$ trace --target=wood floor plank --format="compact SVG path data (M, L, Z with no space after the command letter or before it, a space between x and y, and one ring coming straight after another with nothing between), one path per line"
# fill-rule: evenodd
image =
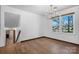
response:
M56 39L42 38L38 38L38 39L27 41L20 43L22 42L16 43L10 43L6 45L8 46L1 48L0 49L0 53L3 54L79 54L79 45L76 45L64 42L55 40Z

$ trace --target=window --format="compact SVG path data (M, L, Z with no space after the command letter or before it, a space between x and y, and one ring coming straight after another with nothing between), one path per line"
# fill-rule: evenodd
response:
M73 33L73 14L68 14L70 15L66 15L62 16L63 23L62 32L71 33Z
M52 18L52 30L55 32L59 32L59 17L56 17Z

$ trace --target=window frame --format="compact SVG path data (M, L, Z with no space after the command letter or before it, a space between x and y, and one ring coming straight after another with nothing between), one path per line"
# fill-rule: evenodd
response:
M70 13L68 14L62 15L61 18L64 16L67 16L68 18L68 31L67 32L63 31L64 23L63 18L62 21L62 25L63 23L62 28L62 32L67 33L73 33L74 26L73 25L74 13ZM70 23L69 16L72 16L72 31L70 31Z

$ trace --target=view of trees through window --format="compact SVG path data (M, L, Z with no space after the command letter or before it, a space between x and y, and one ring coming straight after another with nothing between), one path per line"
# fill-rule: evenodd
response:
M67 32L72 33L73 31L73 14L69 14L71 15L66 15L62 16L63 24L62 30L63 32Z
M52 18L52 30L55 32L59 32L59 28L60 22L59 20L62 20L61 25L62 23L62 29L61 27L62 31L62 32L69 33L73 33L73 14L67 14L69 15L65 15L61 16L61 19L60 17L56 17Z
M59 17L54 17L56 18L52 18L52 30L55 32L59 32Z

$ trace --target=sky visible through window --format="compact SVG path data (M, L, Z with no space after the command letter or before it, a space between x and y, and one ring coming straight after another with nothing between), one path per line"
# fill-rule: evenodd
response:
M66 15L62 17L63 21L63 32L71 32L72 34L73 30L73 15Z
M56 17L52 19L52 30L55 32L59 32L59 17Z
M67 25L68 23L68 16L63 16L64 21L63 19L64 22L64 25Z
M59 19L58 18L54 18L52 21L52 26L59 26Z
M52 24L52 29L54 32L58 32L59 30L59 26L60 20L64 21L61 23L63 24L62 29L63 32L71 32L72 34L73 30L73 15L69 14L71 15L66 15L62 16L62 19L58 17L52 18L52 22L51 20Z

